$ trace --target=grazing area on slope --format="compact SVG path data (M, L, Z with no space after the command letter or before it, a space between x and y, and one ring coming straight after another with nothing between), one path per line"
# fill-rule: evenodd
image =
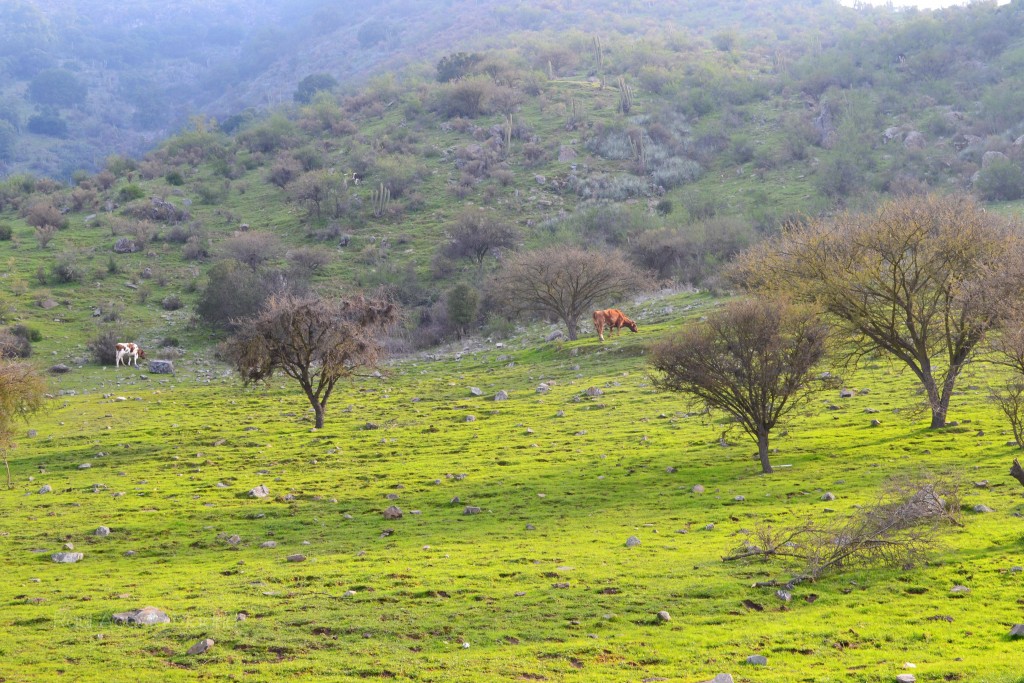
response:
M1015 452L1005 419L986 396L1002 374L986 364L968 367L950 409L951 426L931 431L912 378L893 363L869 358L791 417L772 441L775 474L760 475L753 443L720 415L693 413L678 395L656 391L648 374L646 345L722 305L706 295L678 294L629 303L640 332L599 341L589 328L574 342L544 342L550 327L524 329L500 345L478 340L392 362L389 375L338 386L331 421L314 431L308 403L289 382L244 389L222 365L186 355L171 378L143 370L93 366L54 379L55 397L11 453L16 490L0 492L0 545L6 578L0 585L0 679L109 681L112 671L131 670L137 680L328 678L332 680L642 680L703 681L728 672L738 681L891 681L904 672L926 681L1020 682L1022 644L1007 635L1020 614L1023 490L1007 473ZM789 577L778 564L722 562L759 526L839 519L877 500L887 480L926 472L961 479L963 527L950 527L926 561L904 568L865 567L836 570L785 592L753 584ZM115 625L113 615L149 606L165 611L171 622L147 626ZM55 563L57 552L82 553L77 563ZM199 655L186 652L204 638L215 642ZM768 664L746 663L761 654Z

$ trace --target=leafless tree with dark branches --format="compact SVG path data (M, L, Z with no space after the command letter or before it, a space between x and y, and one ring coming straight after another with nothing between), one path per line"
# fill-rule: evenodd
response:
M385 336L398 319L398 309L392 302L360 296L346 299L327 299L317 295L301 296L285 294L272 296L259 314L239 322L237 330L222 346L224 355L247 384L268 379L279 371L299 383L315 413L315 427L323 427L326 407L337 382L357 375L361 369L376 367L383 356Z
M804 401L814 388L811 370L825 354L827 329L814 309L794 306L786 302L750 299L732 303L708 316L705 322L694 325L655 345L652 350L651 366L659 373L653 380L657 387L694 396L709 408L722 410L738 420L744 431L757 443L763 473L773 473L769 458L769 434L779 421Z

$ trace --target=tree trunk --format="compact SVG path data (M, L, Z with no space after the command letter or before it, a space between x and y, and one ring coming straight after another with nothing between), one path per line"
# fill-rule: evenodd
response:
M769 451L768 430L762 427L759 427L757 437L758 445L758 453L763 473L769 474L774 472L769 460Z
M568 319L564 322L566 322L569 340L577 340L578 336L578 321L574 319Z
M1010 474L1016 479L1024 486L1024 470L1021 466L1018 459L1015 458L1011 467Z
M324 415L325 411L324 406L318 403L314 403L315 421L315 427L318 429L322 428L324 424Z
M8 489L13 489L13 486L10 468L8 459L6 449L2 453L2 458L5 466L7 478L7 485Z
M950 396L946 391L941 396L933 378L930 373L922 378L932 416L930 429L944 428L947 415Z

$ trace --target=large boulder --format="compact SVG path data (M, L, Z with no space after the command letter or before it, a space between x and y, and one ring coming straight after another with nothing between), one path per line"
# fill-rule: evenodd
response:
M152 625L164 623L170 623L171 619L165 612L157 608L150 606L144 608L120 613L115 613L112 618L115 624L143 625Z
M910 131L903 140L903 145L906 150L920 150L925 148L927 143L923 134L918 131Z
M148 365L150 373L157 374L174 374L174 368L172 360L150 360Z
M989 150L982 155L981 162L982 169L987 168L993 163L999 161L1008 161L1008 157L1002 152Z

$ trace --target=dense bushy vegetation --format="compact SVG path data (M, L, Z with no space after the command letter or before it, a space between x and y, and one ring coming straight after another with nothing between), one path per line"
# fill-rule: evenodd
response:
M405 319L416 345L458 337L480 326L505 324L481 285L515 253L560 245L599 252L616 248L636 269L653 272L661 281L720 288L720 265L782 226L845 208L865 209L886 196L918 196L936 188L965 190L988 202L1014 201L1024 194L1012 52L1022 28L1021 11L984 4L927 14L792 3L785 11L762 3L746 4L749 33L723 31L721 21L742 9L727 2L707 36L684 32L665 20L700 13L682 2L631 10L607 24L613 6L595 2L587 9L570 8L556 20L575 27L561 32L520 22L527 9L503 10L517 32L515 49L442 51L440 58L371 80L358 89L336 86L341 73L310 63L272 112L250 110L221 120L200 116L145 157L108 156L99 173L75 172L70 184L13 174L0 185L0 206L12 250L37 245L37 262L21 278L45 286L78 286L125 275L135 288L133 299L147 310L196 312L199 320L223 328L257 309L271 294L334 287L385 287L410 313ZM62 14L19 13L25 30L53 34L24 56L4 62L15 83L32 81L38 116L81 121L101 87L91 71L54 58L61 48ZM408 25L381 20L352 32L359 49L399 54L418 34ZM242 30L226 31L214 6L195 17L221 46L254 45ZM354 25L328 12L322 36ZM309 31L296 16L288 16L282 30ZM150 66L161 64L162 40L154 45ZM21 126L16 106L7 124ZM482 18L484 2L466 17ZM203 47L180 48L195 57ZM758 32L770 23L777 35Z

